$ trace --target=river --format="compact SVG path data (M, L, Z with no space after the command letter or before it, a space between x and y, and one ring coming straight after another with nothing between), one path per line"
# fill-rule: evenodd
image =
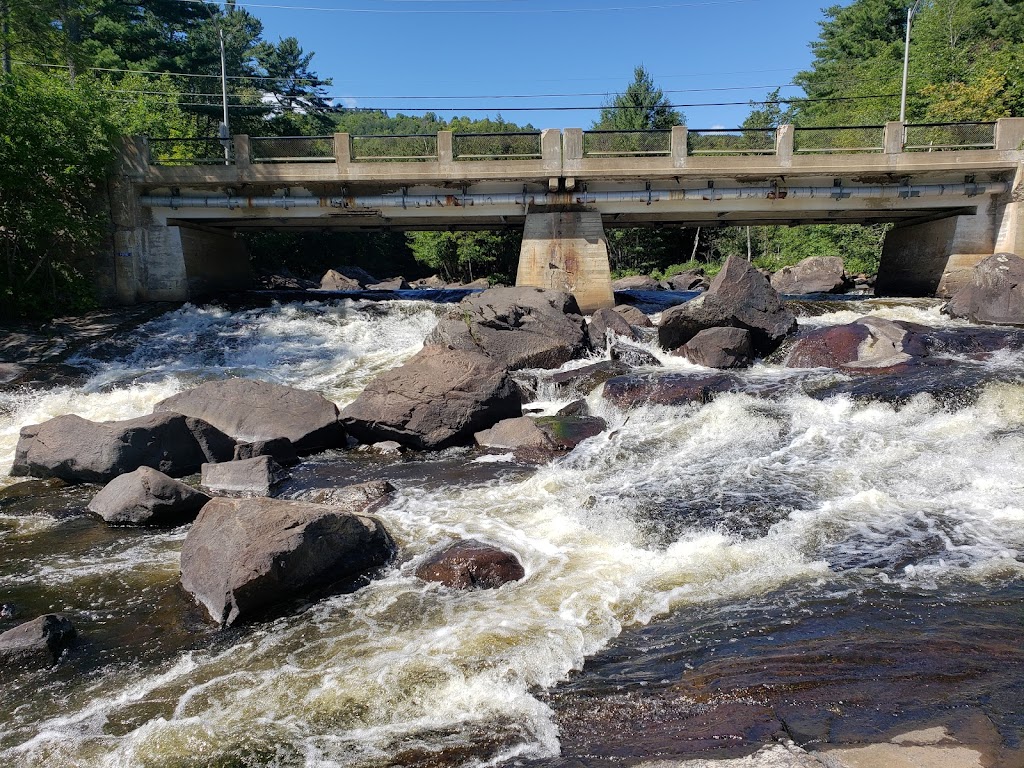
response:
M323 453L295 468L281 495L383 476L399 491L377 514L400 545L399 561L368 586L268 622L222 631L209 627L177 586L179 551L188 527L164 531L107 527L83 511L95 487L56 487L19 496L9 472L20 427L68 412L103 421L144 415L160 400L209 378L243 375L318 391L344 407L372 377L414 355L446 306L414 297L382 302L354 299L278 302L256 307L180 306L89 343L63 359L58 383L0 388L0 602L15 605L18 619L0 619L0 631L44 612L63 611L80 630L80 641L53 670L4 670L0 690L0 766L282 766L599 766L659 759L737 758L784 739L813 746L881 741L914 728L941 725L996 766L1024 766L1024 503L1024 353L1003 351L984 361L970 360L972 396L960 403L921 394L900 405L845 396L813 397L778 363L760 363L742 376L780 385L770 399L732 392L702 406L647 406L623 412L592 393L589 408L610 426L571 453L538 467L471 448L387 458L354 451ZM460 536L483 539L516 553L527 571L525 580L491 591L457 592L419 581L412 573L426 555ZM952 329L966 325L940 315L937 302L861 299L802 305L801 326L837 325L867 314ZM556 409L569 397L545 389L543 408ZM648 346L670 369L693 367Z

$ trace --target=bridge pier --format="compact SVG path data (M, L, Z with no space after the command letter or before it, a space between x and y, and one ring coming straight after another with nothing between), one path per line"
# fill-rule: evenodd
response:
M527 214L517 274L516 285L558 290L573 293L583 313L589 314L598 309L614 306L606 237L600 213L592 211L545 213L531 212Z

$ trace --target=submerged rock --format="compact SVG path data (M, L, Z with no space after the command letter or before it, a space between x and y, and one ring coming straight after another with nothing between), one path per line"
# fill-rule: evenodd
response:
M602 396L620 408L625 409L646 405L680 405L688 403L708 403L719 393L745 391L744 383L737 375L721 373L697 375L667 373L663 374L638 374L615 377L605 382Z
M493 288L468 297L458 304L449 315L441 320L425 342L426 346L443 346L450 349L472 351L488 356L502 367L511 370L526 368L554 368L588 351L586 325L575 299L571 294L537 288Z
M695 364L707 367L722 369L739 368L749 366L753 360L753 348L750 333L742 328L711 328L701 331L682 347L672 353L684 357Z
M809 257L794 265L784 267L771 276L771 286L781 294L794 295L841 292L847 283L843 261L841 257Z
M0 634L0 667L49 666L56 663L63 651L72 644L77 634L70 620L60 614L46 614Z
M368 513L386 501L396 490L392 484L383 480L374 480L358 484L333 488L317 488L305 490L295 497L296 500L326 505L338 511L343 511L351 514Z
M60 416L43 423L22 428L11 473L16 476L55 477L71 482L106 482L146 465L171 476L181 476L197 472L203 463L227 460L233 455L234 441L205 421L174 413L155 413L150 415L119 422L93 422L74 415Z
M287 478L289 474L269 456L264 455L248 459L212 464L203 464L201 470L201 485L214 491L247 493L262 496L270 495L273 487Z
M1024 326L1024 259L1011 253L998 253L984 260L974 268L971 282L959 290L942 308L942 312L953 317L969 319L974 322L986 324Z
M521 580L525 575L525 570L515 555L477 540L470 539L461 541L434 555L416 569L416 576L426 581L437 582L449 587L460 589L491 589L499 587L508 582Z
M203 506L210 500L209 496L154 469L147 467L140 467L134 471L117 477L105 486L89 503L88 509L108 523L118 525L178 526L194 520Z
M504 367L489 357L474 351L427 346L403 365L380 374L364 390L342 413L342 419L347 429L363 442L373 443L389 439L417 449L433 450L469 441L474 433L490 426L504 418L521 415L519 390Z
M707 292L683 304L669 308L664 312L658 329L659 341L663 348L673 350L685 344L702 330L715 327L734 327L750 331L755 354L763 356L775 349L787 335L796 328L796 318L783 304L778 294L763 275L743 259L734 256L728 258Z
M618 376L631 372L631 366L625 362L615 359L611 359L553 374L549 379L561 390L567 390L585 395L609 379Z
M345 433L339 421L337 406L314 392L257 380L235 378L217 381L211 381L163 400L154 407L155 412L175 412L205 420L236 440L246 442L267 441L283 437L291 441L297 453L306 454L345 445Z
M214 622L224 627L260 616L269 609L315 590L348 586L389 562L395 553L395 544L380 522L371 517L344 512L322 505L262 498L246 499L216 498L206 505L187 535L181 552L181 582L184 589L203 607Z

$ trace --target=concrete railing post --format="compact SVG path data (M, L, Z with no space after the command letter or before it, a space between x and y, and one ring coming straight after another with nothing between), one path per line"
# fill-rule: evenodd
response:
M542 165L543 169L550 174L561 176L564 167L563 158L563 139L562 132L557 129L546 129L541 131L540 142Z
M777 126L775 134L775 152L778 162L783 165L791 165L794 153L794 126L791 124Z
M336 164L340 167L348 166L351 162L351 156L350 135L347 133L334 133L334 155Z
M454 162L453 139L453 135L452 131L439 131L437 135L437 157L439 162L443 164L449 164Z
M235 164L239 169L248 168L252 163L251 152L250 136L244 135L236 135L232 136L235 155Z
M884 154L898 154L902 153L905 139L905 124L899 121L890 121L885 123L883 140Z
M1013 150L1024 149L1024 118L1001 118L996 121L994 144L996 150Z
M686 166L688 128L684 125L677 125L671 127L670 153L673 167L680 168Z
M136 176L141 179L146 172L150 164L149 147L146 137L142 136L124 137L121 143L119 165L125 174Z

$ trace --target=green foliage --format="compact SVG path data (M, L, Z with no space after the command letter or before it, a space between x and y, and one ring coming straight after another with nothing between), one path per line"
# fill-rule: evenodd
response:
M521 231L486 232L482 231L454 232L442 232L426 231L407 234L409 246L416 260L439 274L449 282L459 281L468 282L486 276L493 282L514 283L522 238Z
M243 234L256 273L270 274L285 271L300 277L318 280L329 269L349 265L359 267L382 279L400 275L412 279L427 275L425 271L412 257L402 233L386 232L369 233L264 231Z
M24 314L47 314L80 307L89 302L87 267L101 244L105 220L98 192L113 154L114 125L106 113L106 106L90 81L81 78L73 85L61 76L26 73L9 76L0 88L0 114L4 114L4 129L0 141L0 316L12 317Z
M600 118L593 127L600 130L642 130L665 129L685 123L685 117L681 112L672 109L670 102L665 96L661 89L656 87L651 76L642 65L634 69L634 80L624 92L614 97L602 108Z

